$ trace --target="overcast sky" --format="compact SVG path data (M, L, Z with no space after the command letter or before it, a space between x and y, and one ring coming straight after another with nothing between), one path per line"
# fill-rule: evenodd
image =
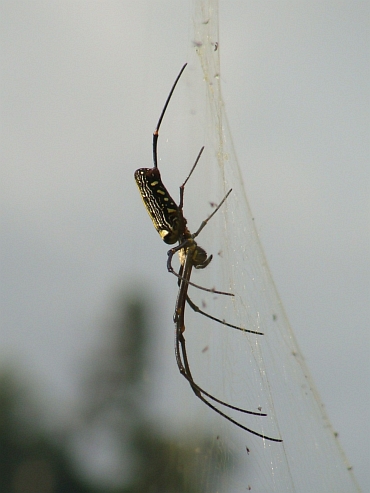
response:
M165 251L149 222L132 178L135 168L151 165L151 136L164 97L189 51L189 7L187 2L156 1L52 2L1 1L1 145L2 153L1 212L2 324L0 334L0 359L17 361L30 373L58 415L74 403L80 363L100 341L102 318L120 289L138 278L155 291L157 279L166 278ZM273 276L299 343L334 426L364 491L370 487L369 458L369 233L369 2L262 2L245 1L221 2L220 19L221 80L226 109L250 204ZM165 317L172 314L159 292L155 301L164 305ZM163 281L164 291L171 288L172 279ZM149 241L151 262L144 263Z

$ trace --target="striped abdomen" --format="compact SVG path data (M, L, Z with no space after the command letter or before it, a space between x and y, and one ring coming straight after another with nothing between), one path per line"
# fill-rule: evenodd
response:
M186 221L183 216L182 212L169 194L162 182L159 170L156 168L142 168L135 171L135 180L140 192L143 201L148 213L151 218L155 228L158 232L165 243L172 244L179 240L185 229Z

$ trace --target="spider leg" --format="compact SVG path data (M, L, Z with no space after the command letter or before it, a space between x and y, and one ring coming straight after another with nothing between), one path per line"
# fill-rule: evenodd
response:
M183 278L180 274L176 273L172 266L172 259L174 254L182 249L187 250L192 247L195 251L196 245L193 238L197 237L202 230L221 207L231 193L232 189L230 189L216 208L208 218L202 222L197 231L188 238L181 242L179 241L179 245L170 249L167 253L168 257L167 262L167 267L168 271L177 277L180 281L184 281L188 284L205 291L228 296L234 296L233 293L224 292L213 289L205 288L192 282L188 279ZM198 162L204 148L202 148L191 171L188 176L188 177L180 188L180 209L182 212L184 187ZM198 269L203 269L209 265L213 257L211 254L203 263L194 265Z
M259 433L243 425L230 417L221 411L205 399L202 395L198 395L196 394L199 399L203 402L210 408L227 420L242 429L254 435L264 439L267 440L274 442L282 442L283 440L281 439L270 437L261 433Z
M189 240L185 240L185 241L176 247L172 248L167 252L168 256L167 263L167 270L174 275L181 281L187 282L186 283L204 291L227 296L234 296L234 294L232 293L220 291L213 289L203 287L192 282L188 279L186 279L179 274L175 272L172 266L172 259L175 253L187 246L189 244ZM211 256L209 256L207 266L211 260Z
M184 280L180 282L179 292L176 304L176 314L175 353L176 361L180 372L189 383L196 396L210 408L223 417L240 428L262 438L272 441L281 442L282 440L266 436L251 429L243 425L224 413L208 401L205 396L217 403L230 409L249 414L261 416L267 416L264 413L248 411L231 405L214 397L195 383L191 373L187 356L185 339L183 333L185 330L184 316L185 308L185 304L188 298L187 294L188 286L187 280L190 278L192 267L192 258L189 253L186 257L184 266L179 271L184 276Z
M224 197L220 203L212 213L207 219L203 221L198 229L192 236L193 239L197 237L210 220L216 213L219 210L230 194L232 190L231 188Z
M182 68L175 81L168 96L161 114L156 127L153 134L153 159L154 167L157 168L157 147L159 131L161 124L168 105L176 86L184 70L187 65L187 63L185 63Z
M185 339L181 331L178 335L178 341L180 344L181 349L181 353L183 357L183 362L181 359L180 352L178 351L180 366L178 362L180 372L188 381L194 392L197 397L200 397L202 394L206 396L217 403L226 407L243 413L248 414L259 416L267 416L267 414L260 412L256 412L250 411L234 406L223 401L215 397L211 394L207 392L198 385L193 379L190 369L187 357Z
M180 197L179 208L182 212L183 207L183 203L184 189L186 184L193 172L198 163L199 160L204 149L204 146L203 146L200 151L192 168L183 184L180 187Z
M265 335L261 332L246 329L245 328L233 325L225 321L212 316L203 311L190 299L188 295L187 294L186 299L186 300L189 305L193 310L194 311L203 315L210 319L229 327L245 332L254 334L259 335Z
M187 294L189 285L186 281L190 279L192 267L192 257L189 252L186 256L184 265L180 269L181 275L185 277L180 282L179 292L176 303L176 319L175 352L177 365L181 374L189 383L194 393L204 404L231 423L248 432L261 438L275 442L281 442L281 438L275 438L264 435L253 430L243 425L226 414L208 401L205 396L221 405L239 412L260 416L266 416L266 414L249 411L231 405L215 397L204 390L195 383L191 373L186 350L186 346L184 334L185 328L184 315L185 317L185 303L189 299Z
M175 348L177 362L180 372L186 379L189 383L194 393L201 401L218 414L230 422L242 429L252 434L267 440L275 442L282 442L282 439L273 438L255 431L243 425L226 414L209 402L204 396L205 396L226 407L234 410L248 414L262 416L267 416L266 414L249 411L228 404L216 398L207 392L205 391L194 382L190 369L187 357L185 339L183 335L185 328L178 320L176 331L176 350ZM184 361L182 362L179 350L180 346Z

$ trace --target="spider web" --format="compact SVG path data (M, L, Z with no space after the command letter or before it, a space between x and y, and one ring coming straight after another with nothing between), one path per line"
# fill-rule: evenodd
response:
M192 280L200 285L233 292L234 298L224 297L189 288L190 297L203 310L222 320L247 329L264 332L261 336L235 331L192 312L188 305L185 316L187 349L194 379L201 387L230 404L253 411L262 410L268 417L241 416L238 412L227 412L230 416L253 430L271 437L283 439L283 443L274 443L254 436L233 426L199 403L195 403L194 412L187 408L187 414L210 427L213 439L210 447L221 451L222 459L216 465L210 461L200 481L202 491L213 491L212 478L218 475L218 491L297 492L360 491L324 409L296 341L273 282L254 224L245 193L227 122L221 95L220 80L218 17L218 5L216 0L195 0L193 6L193 44L185 77L189 107L188 124L189 155L196 157L201 145L205 145L205 150L199 164L185 190L184 211L193 232L232 187L232 192L225 203L198 237L197 242L215 257L204 271L193 273Z

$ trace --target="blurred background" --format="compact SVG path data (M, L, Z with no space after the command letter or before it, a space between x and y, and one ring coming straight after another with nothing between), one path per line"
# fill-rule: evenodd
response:
M188 491L198 491L192 480L203 462L193 460L191 432L162 433L164 416L179 377L173 359L172 315L175 298L174 281L166 272L166 249L150 223L132 177L136 167L151 167L151 136L171 84L192 47L188 2L71 1L49 2L1 1L1 259L2 299L0 341L0 490L14 492L98 492L171 491L181 481ZM368 74L369 50L369 6L367 2L329 2L289 4L245 1L220 2L220 29L221 79L226 109L255 222L278 289L301 348L335 429L364 491L369 488L369 356L369 97ZM183 177L172 176L166 183L175 196ZM158 471L167 470L170 483L160 485ZM185 152L180 141L172 144L175 157ZM167 461L170 456L181 457L181 461ZM156 374L156 385L151 384L151 375Z

